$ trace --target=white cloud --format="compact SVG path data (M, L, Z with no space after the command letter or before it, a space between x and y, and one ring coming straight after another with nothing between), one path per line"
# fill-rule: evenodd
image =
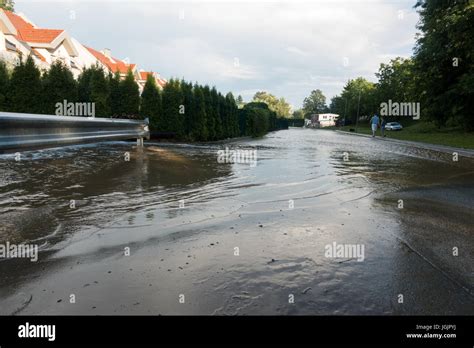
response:
M148 50L154 57L174 57L167 62L178 68L173 69L175 77L184 77L191 80L200 79L221 81L234 79L239 80L254 79L259 78L256 68L250 65L240 61L237 57L220 53L218 47L214 47L201 39L193 37L187 37L183 38L176 38L170 39L162 44L154 44L149 47L149 42L143 42L143 50Z
M98 48L109 47L120 57L126 56L143 68L158 71L165 77L183 77L189 80L215 85L224 92L231 90L237 94L252 95L258 90L265 90L284 97L297 107L312 89L321 88L328 98L338 94L347 79L362 76L372 80L380 64L398 56L411 56L418 16L412 7L413 0L402 0L387 2L379 0L297 1L229 1L221 2L197 0L176 2L160 1L94 1L34 2L17 0L17 8L39 25L63 28L82 41ZM70 9L77 10L77 19L73 22L66 19ZM344 56L348 59L348 65L344 66ZM234 59L238 59L239 66L235 66Z
M286 48L288 52L297 54L298 55L303 56L307 56L308 54L308 52L302 50L296 47L291 46Z

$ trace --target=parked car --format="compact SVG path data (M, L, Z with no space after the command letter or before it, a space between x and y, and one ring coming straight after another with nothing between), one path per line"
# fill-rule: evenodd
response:
M390 122L386 124L385 129L387 130L396 131L401 130L403 129L402 125L397 122Z

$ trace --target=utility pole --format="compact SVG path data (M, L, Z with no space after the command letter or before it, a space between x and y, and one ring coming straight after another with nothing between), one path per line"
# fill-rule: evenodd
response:
M347 125L346 124L346 120L347 104L347 96L345 99L345 106L344 115L344 119L343 126Z
M356 125L355 132L357 133L358 122L359 116L360 100L361 96L361 92L359 89L358 104L357 112Z

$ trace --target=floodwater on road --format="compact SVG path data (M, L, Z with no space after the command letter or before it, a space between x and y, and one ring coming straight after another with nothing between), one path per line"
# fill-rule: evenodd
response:
M462 157L456 162L448 155L376 139L353 136L324 130L292 129L271 133L260 139L239 139L225 143L201 145L171 144L148 144L142 150L130 143L117 142L24 152L18 162L13 155L0 155L0 245L39 245L37 262L24 258L0 258L0 314L215 314L219 315L274 314L474 314L474 160ZM257 150L258 163L218 163L218 151L226 148L230 150ZM331 253L342 245L344 254ZM346 253L357 249L357 256Z

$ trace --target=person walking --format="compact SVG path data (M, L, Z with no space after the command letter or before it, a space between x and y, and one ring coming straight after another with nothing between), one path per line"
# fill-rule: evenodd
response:
M384 117L381 117L381 136L384 137L386 136L385 133L386 119L385 121Z
M372 131L372 137L375 137L376 131L378 127L379 123L379 118L375 113L370 120L371 127Z

